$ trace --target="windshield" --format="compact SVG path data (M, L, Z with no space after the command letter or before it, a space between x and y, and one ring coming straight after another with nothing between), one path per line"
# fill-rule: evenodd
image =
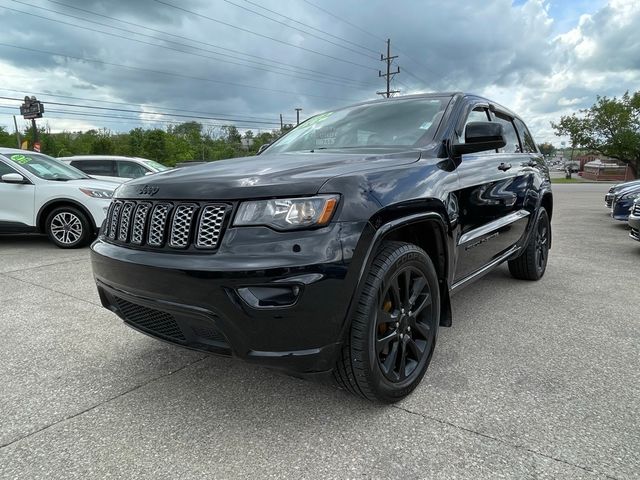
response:
M265 151L265 154L298 151L313 151L323 149L394 147L411 147L425 144L432 139L449 99L450 98L433 98L411 99L355 106L317 115L304 122L277 141Z
M169 170L170 168L164 165L152 160L145 160L147 159L141 161L146 165L153 170L157 172L166 171L164 170Z
M43 154L34 153L25 151L25 153L20 153L4 154L5 157L40 178L48 180L63 181L90 178L79 170L58 160Z

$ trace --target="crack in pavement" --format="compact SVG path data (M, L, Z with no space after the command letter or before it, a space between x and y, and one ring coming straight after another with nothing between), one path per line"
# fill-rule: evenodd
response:
M80 416L126 395L157 381L170 376L183 370L195 364L205 360L210 357L207 354L206 356L188 363L174 370L150 379L135 386L129 389L119 393L107 399L55 422L33 431L21 437L4 444L0 444L0 450L8 447L16 443L31 437L62 423L66 422Z
M20 268L19 269L2 272L0 274L8 274L27 271L39 268L45 267L65 264L70 263L81 262L85 262L89 259L85 258L83 259L77 259L51 263L33 266L32 267Z
M514 444L503 439L484 433L444 420L440 419L396 405L391 405L391 407L409 414L421 417L421 418L452 427L484 438L489 439L516 449L521 449L533 454L541 456L557 462L559 462L595 475L603 475L607 478L613 480L620 480L616 477L614 477L603 472L598 472L589 467L571 463L571 462L534 450L524 445Z
M101 303L94 302L68 293L63 291L58 290L39 284L35 283L13 276L6 273L0 273L0 276L4 276L23 283L55 293L87 303L94 306L102 307Z

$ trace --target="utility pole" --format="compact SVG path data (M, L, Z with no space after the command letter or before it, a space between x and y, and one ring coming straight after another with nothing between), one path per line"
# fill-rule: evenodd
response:
M379 69L379 77L386 77L386 91L376 92L379 95L386 96L386 99L390 97L395 93L399 93L399 90L390 90L390 84L392 79L396 74L400 73L400 66L397 67L396 71L392 72L391 69L392 60L399 57L396 55L391 57L390 39L387 39L387 52L386 57L381 53L381 61L386 61L386 73L384 74Z
M295 108L297 121L296 125L299 125L300 121L300 111L302 111L302 108Z
M284 127L283 122L283 118L281 113L280 115L280 121L281 131L282 131Z
M17 148L20 149L21 147L21 141L19 132L17 124L16 116L14 114L13 117L14 123L16 136L17 142Z

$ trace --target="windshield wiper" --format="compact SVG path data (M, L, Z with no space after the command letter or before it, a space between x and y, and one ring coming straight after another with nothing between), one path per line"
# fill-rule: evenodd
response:
M71 179L65 178L51 178L47 180L56 181L67 181Z

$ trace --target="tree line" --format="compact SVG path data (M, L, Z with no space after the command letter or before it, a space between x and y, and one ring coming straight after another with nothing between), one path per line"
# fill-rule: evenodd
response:
M179 124L163 129L150 129L136 128L124 133L103 129L94 129L83 132L66 132L53 133L47 128L40 128L39 133L39 140L41 144L41 152L54 157L95 154L110 155L135 156L151 159L170 166L187 161L209 161L250 155L254 155L261 145L272 142L291 127L258 133L248 130L241 134L236 127L232 125L206 129L198 122L193 121ZM17 148L16 136L0 125L0 146ZM33 134L32 129L26 129L20 137L32 146Z

